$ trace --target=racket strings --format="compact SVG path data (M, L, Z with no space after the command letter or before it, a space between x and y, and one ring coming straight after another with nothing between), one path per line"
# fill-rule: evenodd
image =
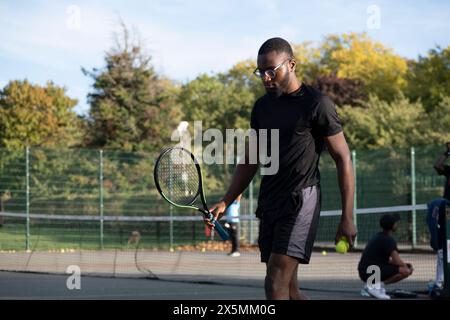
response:
M199 175L195 164L189 153L182 150L176 149L172 149L172 150L164 154L160 160L157 169L158 179L161 190L172 202L181 205L189 205L196 200L199 190Z

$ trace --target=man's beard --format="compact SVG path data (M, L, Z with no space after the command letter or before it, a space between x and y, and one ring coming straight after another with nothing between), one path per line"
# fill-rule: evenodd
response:
M275 88L268 90L266 88L266 92L270 97L278 99L276 98L278 98L283 94L283 90L279 87L275 87Z
M289 74L286 74L284 78L281 80L279 85L273 88L267 89L266 88L266 93L270 96L274 98L278 98L283 95L286 91L288 87L289 81Z

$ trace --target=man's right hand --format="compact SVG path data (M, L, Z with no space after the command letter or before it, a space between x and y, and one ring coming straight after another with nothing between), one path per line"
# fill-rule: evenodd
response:
M414 269L411 263L406 263L406 265L410 271L411 275L413 273Z
M215 220L219 220L224 214L226 210L226 204L223 200L219 202L210 207L209 210L213 215ZM214 228L214 225L209 219L205 218L204 219L205 224L211 228Z

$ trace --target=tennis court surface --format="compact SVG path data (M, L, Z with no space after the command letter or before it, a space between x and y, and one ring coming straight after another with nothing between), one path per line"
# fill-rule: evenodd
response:
M259 262L259 252L243 252L240 257L229 257L223 252L200 252L180 251L171 252L139 250L128 250L77 251L69 252L0 252L0 299L163 299L167 300L184 299L194 300L211 299L227 300L264 299L263 281L265 273L265 265ZM356 268L360 254L357 252L344 254L314 252L310 265L299 265L299 285L311 299L364 299L359 292L363 284L358 278ZM420 253L418 254L405 254L405 259L417 266L416 274L402 283L396 284L394 288L419 291L425 291L428 278L433 280L433 271L434 255ZM65 272L69 266L78 266L81 272L80 285L81 289L68 290L67 283L70 275ZM425 293L418 298L427 298Z

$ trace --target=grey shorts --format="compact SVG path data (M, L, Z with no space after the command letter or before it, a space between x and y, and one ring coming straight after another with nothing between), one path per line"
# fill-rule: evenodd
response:
M320 214L321 195L319 186L312 186L301 190L296 196L298 201L290 208L284 209L288 212L282 212L277 214L275 219L270 219L270 213L266 213L260 221L260 226L258 243L261 253L261 262L268 263L271 253L283 254L295 258L302 264L308 264L310 259L315 238Z

